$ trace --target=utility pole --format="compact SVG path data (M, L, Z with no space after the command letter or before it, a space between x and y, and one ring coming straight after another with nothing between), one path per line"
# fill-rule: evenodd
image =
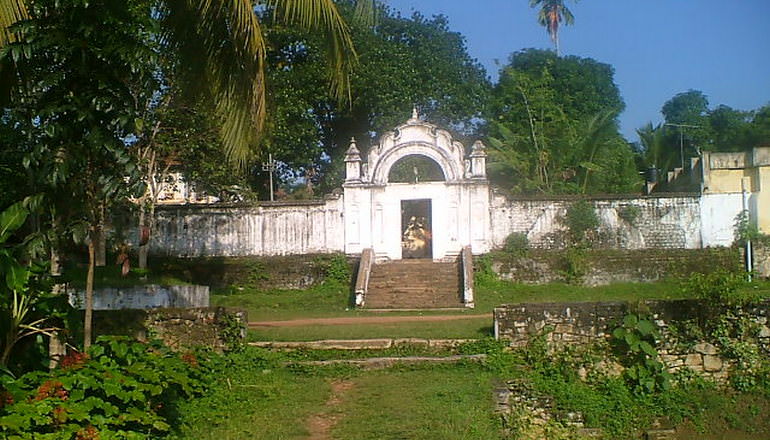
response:
M702 126L684 124L666 123L663 125L668 126L676 127L679 129L680 139L680 149L681 167L684 172L685 169L685 160L683 150L683 128L699 128Z
M262 162L262 170L269 172L270 202L274 201L274 195L273 174L276 169L276 163L273 159L271 153L269 153L268 162Z

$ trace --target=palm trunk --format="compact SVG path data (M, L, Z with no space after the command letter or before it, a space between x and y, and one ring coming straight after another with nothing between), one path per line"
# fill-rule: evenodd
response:
M95 261L95 253L94 230L92 227L92 236L88 244L89 261L86 284L85 303L84 336L84 348L86 351L90 347L92 340L92 326L93 304L93 290Z

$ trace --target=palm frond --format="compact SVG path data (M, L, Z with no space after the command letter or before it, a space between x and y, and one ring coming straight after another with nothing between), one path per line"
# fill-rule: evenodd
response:
M366 27L373 27L377 25L379 14L379 9L380 3L376 0L357 0L356 3L353 19L358 23Z
M15 40L15 35L9 31L10 27L17 22L25 19L29 17L25 0L0 0L0 48Z
M265 80L264 69L265 45L261 27L250 0L167 0L163 22L165 31L162 41L168 45L178 48L180 69L188 76L188 82L197 77L199 86L213 99L215 115L220 123L220 136L229 159L243 167L250 158L262 130L265 113Z
M326 39L328 46L326 53L331 67L330 74L330 83L332 92L339 101L350 100L350 74L357 60L348 25L339 12L333 0L269 0L268 4L275 9L277 19L287 23L295 24L305 29L321 31L326 34Z

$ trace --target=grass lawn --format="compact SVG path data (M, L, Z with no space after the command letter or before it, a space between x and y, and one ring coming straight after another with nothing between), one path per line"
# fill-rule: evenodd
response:
M95 267L94 278L94 287L98 289L104 287L112 287L116 288L137 286L149 284L155 284L165 286L192 284L165 273L156 272L149 270L131 269L125 277L121 275L121 267L111 264L102 267ZM81 266L67 267L64 273L64 279L70 286L80 289L85 289L87 272L87 267Z
M470 363L399 366L378 370L363 370L346 366L321 367L293 364L298 360L336 358L340 352L324 351L282 353L250 348L242 353L227 355L224 372L204 397L182 403L176 408L178 427L173 440L210 440L330 438L340 440L395 439L503 439L501 420L493 414L493 388L499 381L517 378L526 380L536 392L553 397L554 412L580 411L584 416L588 427L601 427L608 439L636 439L659 418L668 426L676 426L681 439L717 440L726 438L745 440L770 438L770 395L754 392L739 393L696 381L657 395L637 396L617 378L582 383L573 372L565 370L560 357L534 357L515 353L493 355L486 364ZM384 355L376 350L358 352L359 357L375 357ZM319 435L316 420L322 420L326 436ZM344 358L354 355L345 351Z
M183 403L179 410L182 426L174 439L205 440L266 440L307 438L308 432L305 422L311 414L322 410L329 393L329 381L323 377L294 374L286 369L257 368L238 368L231 374L221 379L206 397Z
M241 356L233 366L233 372L219 381L207 396L182 404L178 409L181 427L173 438L179 440L306 439L311 433L310 421L317 415L334 417L335 421L331 427L331 438L356 440L371 439L500 439L499 424L492 414L492 374L477 365L459 365L400 368L372 371L343 368L298 369L276 365L253 365L249 368L247 356ZM345 389L330 402L334 385L345 382Z
M500 422L492 414L492 387L493 375L474 365L442 366L407 369L392 369L367 373L353 379L351 388L342 398L338 410L343 415L332 431L332 437L338 439L374 440L389 439L431 440L436 439L490 440L502 438Z

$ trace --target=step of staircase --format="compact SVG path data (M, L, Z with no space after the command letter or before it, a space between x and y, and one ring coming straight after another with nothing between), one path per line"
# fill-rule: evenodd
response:
M458 262L434 262L428 259L421 260L403 260L373 265L371 270L365 304L366 309L441 309L464 308L461 298L462 281L460 275L460 268Z

